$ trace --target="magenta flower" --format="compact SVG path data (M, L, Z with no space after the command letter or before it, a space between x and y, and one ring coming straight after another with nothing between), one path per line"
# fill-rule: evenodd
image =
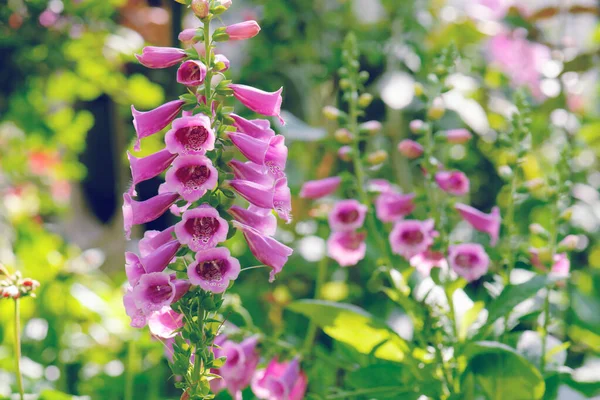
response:
M146 272L139 257L135 253L129 252L125 252L125 270L126 274L129 284L133 286L137 284L139 280Z
M211 127L211 122L209 118L201 113L196 115L179 118L173 121L172 128L166 133L165 138L166 148L172 153L176 153L184 155L191 154L196 154L203 155L207 151L214 150L215 136L213 129Z
M251 110L260 114L268 116L277 116L280 122L284 125L284 121L280 115L280 111L282 100L281 94L283 87L275 92L266 92L249 86L237 84L230 84L229 86L233 91L234 96L245 106Z
M258 340L258 336L252 336L239 343L228 340L219 345L221 348L215 350L215 357L225 356L227 359L224 365L220 369L213 371L223 379L218 379L215 386L211 380L211 389L216 393L226 387L234 398L241 398L241 391L249 385L256 370L259 360L259 354L256 348Z
M565 278L569 276L570 270L570 261L566 253L560 253L554 255L553 260L553 264L551 268L551 273L558 277ZM532 247L529 251L532 265L540 271L547 272L547 269L541 261L540 259L539 250Z
M393 188L391 184L388 180L384 179L370 179L367 183L367 187L369 191L373 192L384 193L393 191Z
M337 176L317 180L309 181L304 183L300 191L300 197L305 198L314 199L318 199L324 197L333 193L337 190L341 183L341 177Z
M178 38L181 42L187 43L189 42L193 42L197 32L197 28L188 28L190 29L185 29L179 33Z
M186 86L192 87L201 85L203 83L206 76L207 70L206 66L200 61L196 60L188 60L181 64L177 72L177 82Z
M235 41L236 40L242 40L249 39L255 36L259 33L261 29L257 22L252 20L251 20L227 26L224 31L229 35L229 40Z
M285 178L285 168L287 161L288 149L285 145L285 137L278 135L270 139L268 148L264 158L264 164L267 168L269 172L273 177L275 179Z
M172 260L176 253L180 247L180 242L173 240L163 245L146 256L139 258L136 254L129 252L125 252L126 268L126 273L129 283L134 287L138 282L142 275L153 272L162 272Z
M404 156L410 159L415 159L421 156L424 150L422 146L418 142L408 139L406 139L401 141L398 145L397 150Z
M166 68L176 64L188 57L184 50L177 48L147 46L143 48L141 56L137 54L135 56L141 64L149 68L155 69Z
M448 268L448 264L443 253L439 252L435 252L428 250L410 258L410 265L415 268L422 276L426 277L430 276L432 268L439 268L446 269Z
M143 158L137 158L127 152L128 159L129 159L132 176L132 183L128 193L131 195L135 195L135 186L139 183L157 176L158 175L166 170L177 156L176 154L171 154L168 150L164 149Z
M214 62L217 67L220 63L222 65L220 69L216 69L218 73L219 72L223 72L227 71L230 67L230 62L228 58L225 55L221 54L215 54L214 58Z
M438 234L434 230L434 221L431 219L423 221L417 220L403 220L396 223L389 237L390 244L393 252L402 256L408 260L413 257L428 250L433 243L433 239Z
M169 192L160 194L144 201L134 201L128 193L124 193L123 197L124 201L122 208L124 223L124 229L126 233L126 238L129 239L131 231L133 225L142 224L155 220L167 211L174 202L179 198L179 194Z
M143 328L147 322L147 318L144 312L138 307L136 305L134 298L133 291L132 287L128 287L127 291L123 297L123 303L125 310L126 314L131 318L130 326L137 328Z
M272 209L274 199L275 187L273 184L269 186L245 180L235 179L228 182L231 187L239 194L253 205L261 208Z
M173 338L178 334L178 330L183 327L183 315L174 311L169 307L163 307L163 308L149 316L147 320L148 326L150 331L154 336L165 339Z
M179 156L173 163L172 167L167 171L166 178L167 188L180 194L185 201L192 202L199 200L207 191L216 188L218 181L218 172L213 166L210 159L201 155L189 155L185 156Z
M233 171L234 176L236 180L249 181L261 185L271 187L274 183L273 177L269 175L267 169L263 166L250 162L244 163L238 160L232 159L229 164Z
M170 124L177 116L181 110L185 102L181 100L176 100L164 104L152 110L144 112L137 111L132 105L131 109L133 117L133 124L136 131L137 139L134 148L137 152L141 149L140 144L141 139L152 135L158 132Z
M471 282L478 279L487 273L489 264L489 257L481 244L466 243L450 246L449 250L448 261L452 269L459 275L463 277L468 281Z
M136 306L146 315L152 312L157 311L171 304L183 295L189 288L189 281L173 279L167 274L160 272L154 272L142 276L137 284L133 289L133 297Z
M361 233L350 231L348 232L332 232L327 241L327 250L328 256L337 261L340 266L344 267L356 265L361 260L365 257L366 251L366 245L365 241L366 235L364 232Z
M298 358L295 358L289 362L280 363L275 359L271 360L266 369L257 371L252 381L251 386L253 392L257 398L267 400L303 400L307 385L307 377L300 369Z
M138 246L141 256L144 257L148 255L163 245L173 240L174 226L172 226L162 231L151 230L144 233L144 237L139 241Z
M414 200L415 196L415 193L406 194L402 194L390 191L385 191L378 196L375 201L375 205L377 217L383 222L393 222L403 218L413 212L415 208Z
M259 231L250 226L244 224L237 221L233 221L234 227L241 230L253 255L262 263L272 268L269 281L273 282L277 273L279 273L293 252L293 250L269 236L264 235Z
M450 194L458 196L464 195L468 193L470 185L468 177L462 172L458 171L440 171L435 174L435 180L439 187L444 191Z
M270 127L270 121L261 119L249 120L232 113L230 116L234 121L233 125L235 126L238 132L244 133L256 139L264 141L269 141L274 135L275 137L275 133Z
M203 290L215 293L223 293L227 288L231 280L235 280L238 276L240 271L240 265L238 260L230 256L229 249L222 247L200 251L196 253L195 261L189 265L187 271L190 282L194 285L200 286Z
M290 223L292 219L291 212L291 192L288 186L286 178L279 178L275 183L275 188L273 198L273 204L272 208L275 210L279 217L288 223Z
M277 226L277 222L276 218L269 209L259 208L255 206L251 205L247 209L234 205L227 211L234 219L243 224L252 227L264 235L271 236L275 234Z
M184 212L182 220L175 225L175 232L178 240L183 244L188 245L191 250L195 252L215 247L217 244L226 240L229 227L227 221L220 217L218 211L206 203L194 209Z
M449 143L456 144L463 144L467 142L472 139L472 134L466 129L453 129L445 131L445 135L446 139Z
M356 230L362 227L368 208L356 200L351 199L336 202L328 217L329 224L330 228L334 231L344 232Z
M455 207L461 215L463 219L467 221L474 229L488 234L491 238L490 245L495 246L498 240L500 231L501 221L500 211L498 207L492 208L491 214L486 214L470 206L458 202Z
M265 141L254 138L248 134L235 132L228 132L228 137L236 147L248 160L260 165L263 165L265 160L265 156L269 147L269 141Z

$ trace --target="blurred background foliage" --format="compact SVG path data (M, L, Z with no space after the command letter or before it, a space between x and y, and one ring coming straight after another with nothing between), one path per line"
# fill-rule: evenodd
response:
M69 399L60 393L106 399L123 399L127 390L138 398L157 399L176 398L161 344L130 328L121 304L124 242L121 238L120 195L129 182L124 150L132 150L133 129L128 106L147 110L177 96L173 69L150 71L140 67L132 56L145 45L179 45L172 39L192 21L181 5L169 0L10 0L0 7L0 262L42 282L37 299L22 301L24 326L23 365L27 393L42 393L41 399ZM533 97L533 149L525 165L527 179L545 178L559 159L560 140L568 139L572 147L573 197L573 230L580 235L580 247L572 262L572 275L560 330L563 341L572 341L565 364L574 368L600 364L600 240L600 173L597 167L600 154L600 111L597 100L600 33L597 4L593 1L529 1L511 8L504 19L484 18L469 0L236 0L224 24L246 19L257 19L263 30L254 41L222 45L222 50L231 60L235 80L270 90L285 86L284 107L288 124L281 129L291 150L288 171L293 195L298 193L302 181L330 176L350 167L337 157L332 125L321 117L322 106L338 103L342 37L354 30L362 53L361 66L371 74L366 88L375 98L364 120L379 119L384 125L384 142L369 145L393 150L402 138L410 137L409 120L423 117L419 100L413 97L413 82L426 80L426 67L448 44L454 44L461 56L458 71L452 78L453 89L444 96L449 109L440 124L448 128L466 127L476 133L476 141L452 147L441 157L449 165L458 164L471 177L473 205L486 211L506 197L497 170L508 155L494 145L499 130L506 129L514 86L507 70L490 59L489 39L502 28L525 29L531 39L548 47L552 59L539 70L538 96ZM294 299L312 297L316 264L324 257L327 229L320 212L294 197L295 223L279 229L278 238L297 249L280 278L270 286L262 269L243 273L227 302L232 322L252 329L252 325L299 346L306 329L306 318L283 310ZM395 305L381 294L370 293L367 285L377 254L372 249L356 268L335 270L320 294L324 299L356 303L406 333L405 321ZM326 393L330 387L361 387L363 370L348 371L347 365L361 365L371 377L369 357L358 353L351 347L321 335L308 372L311 392ZM8 302L0 302L0 397L7 397L14 388L11 309ZM390 150L390 160L373 175L387 177L408 191L421 178L415 167ZM533 195L516 210L520 232L526 232L531 221L547 226L552 219L542 197ZM245 267L256 263L239 237L231 249ZM159 178L139 186L141 197L155 193ZM143 153L155 152L162 137L147 139ZM148 224L148 230L165 226L164 219ZM394 373L394 364L381 375ZM523 257L520 267L530 268Z

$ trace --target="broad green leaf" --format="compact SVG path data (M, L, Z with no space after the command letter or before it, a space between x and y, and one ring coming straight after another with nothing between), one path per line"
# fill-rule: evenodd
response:
M369 354L376 348L374 355L379 358L394 361L402 361L408 349L407 343L385 324L361 308L347 304L316 300L300 300L292 303L288 306L290 310L304 315L317 324L326 334L339 341L348 344L362 354Z
M349 372L346 376L346 384L350 387L357 389L374 388L395 387L402 388L403 395L401 399L416 399L423 394L423 390L416 383L409 369L404 365L392 363L377 363ZM379 393L376 398L391 398L398 399L398 391L392 391L388 393Z
M44 390L40 395L39 399L42 400L71 400L72 396L56 390Z

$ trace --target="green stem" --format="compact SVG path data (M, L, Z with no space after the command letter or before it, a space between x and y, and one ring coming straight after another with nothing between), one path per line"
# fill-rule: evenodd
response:
M20 396L20 400L24 400L24 392L22 376L20 367L21 351L20 328L20 315L19 300L17 297L14 301L15 308L14 317L14 332L15 338L14 342L15 362L15 372Z
M407 389L406 386L391 386L389 387L383 387L371 388L359 389L355 391L349 392L344 392L333 395L326 396L326 399L348 399L353 398L356 396L375 394L387 393L391 394L398 395L405 393L410 393L414 391L413 389Z
M325 254L318 264L317 276L316 281L314 299L321 299L321 294L322 286L325 282L327 275L327 267L328 259ZM314 342L318 329L317 324L311 318L305 339L303 349L303 353L307 354L311 352L310 351Z
M134 363L136 362L136 346L134 340L130 340L128 343L127 358L127 373L126 377L124 399L127 400L133 400L133 387L134 377L136 372Z
M204 39L205 51L205 62L207 70L204 85L204 89L206 100L206 104L210 109L212 106L212 100L211 95L212 86L211 88L212 74L213 74L211 66L212 62L212 52L210 30L210 20L208 19L205 21L203 21Z
M547 343L548 331L550 320L550 294L553 287L550 286L546 288L546 295L544 300L543 317L544 319L543 324L542 339L541 337L542 344L540 366L540 370L543 376L545 370L546 364ZM558 224L556 219L552 219L552 225L550 231L550 235L549 246L551 261L550 260L551 266L554 262L554 256L556 252L558 229ZM559 196L552 199L552 215L558 215L558 206Z

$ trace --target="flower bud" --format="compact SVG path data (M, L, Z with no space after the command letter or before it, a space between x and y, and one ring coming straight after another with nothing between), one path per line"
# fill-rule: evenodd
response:
M364 93L360 95L358 99L358 104L361 108L365 108L367 107L371 104L373 100L373 96L369 93Z
M339 148L338 153L338 157L342 160L346 162L351 162L352 158L353 149L349 146L346 145Z
M382 124L378 121L373 120L364 123L360 125L359 130L360 134L366 134L370 136L373 136L380 132L382 128Z
M561 252L568 251L572 251L576 249L578 245L579 240L577 235L574 235L570 234L572 235L567 235L558 245L558 251Z
M208 0L192 0L191 4L191 8L195 15L202 19L206 18L209 15L210 11L210 5Z
M448 142L454 144L463 144L467 142L472 138L472 134L468 130L464 129L452 129L447 131L446 131L445 135Z
M424 121L420 120L412 120L409 124L409 129L415 134L423 134L426 130L428 126L427 125Z
M539 236L544 238L548 238L549 234L545 228L541 225L537 223L533 223L529 225L529 232L533 235Z
M344 128L340 128L335 131L334 136L336 140L337 141L342 144L351 144L354 139L353 134L352 136L351 132Z
M225 33L229 36L229 40L235 41L236 40L242 40L249 39L255 36L259 33L261 29L258 23L254 20L250 20L239 23L227 26L225 29Z
M563 222L567 222L570 221L573 213L573 211L571 207L569 207L562 212L559 217L559 220Z
M419 97L424 95L424 89L423 85L417 82L414 85L414 92L415 96Z
M371 165L378 165L383 163L387 160L388 156L388 153L384 150L377 150L377 151L370 153L367 157L367 162Z
M409 139L405 139L399 143L397 148L400 153L404 156L410 159L415 159L419 157L423 154L423 148L420 144L415 141Z
M326 119L333 121L338 121L341 117L345 116L345 113L335 107L331 106L325 106L323 109L323 114Z
M444 115L445 113L445 109L443 100L440 98L436 98L433 102L431 108L428 110L427 115L429 119L433 120L437 120L441 119Z
M351 81L348 79L345 78L340 80L340 88L345 89L349 89L351 86Z

